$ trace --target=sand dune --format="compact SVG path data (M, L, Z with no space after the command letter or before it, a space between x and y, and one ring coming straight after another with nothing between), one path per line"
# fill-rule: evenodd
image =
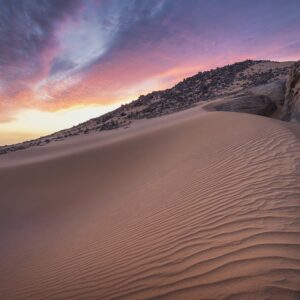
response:
M12 153L0 157L0 232L1 236L0 253L0 299L228 299L300 299L300 155L299 126L257 116L237 113L211 112L203 113L198 107L183 112L152 120L138 122L130 128L77 137L45 146Z

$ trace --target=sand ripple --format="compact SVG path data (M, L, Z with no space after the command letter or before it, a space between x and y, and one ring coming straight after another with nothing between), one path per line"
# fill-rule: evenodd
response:
M209 113L198 116L169 122L158 128L112 142L54 158L24 165L0 168L1 199L0 208L2 242L0 246L1 255L0 299L236 299L300 299L300 141L285 123L261 117L234 113Z

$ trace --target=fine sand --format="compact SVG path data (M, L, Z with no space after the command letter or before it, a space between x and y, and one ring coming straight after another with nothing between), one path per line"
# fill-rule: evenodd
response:
M203 112L200 106L186 111L151 120L137 122L129 128L81 136L0 156L0 299L225 299L300 299L300 126L262 117L239 113Z

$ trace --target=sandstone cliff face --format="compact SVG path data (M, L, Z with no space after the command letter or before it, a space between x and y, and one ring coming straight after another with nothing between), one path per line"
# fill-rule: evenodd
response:
M285 120L286 121L296 122L300 123L300 61L298 61L292 66L288 79L286 89L285 100L282 113L281 119Z

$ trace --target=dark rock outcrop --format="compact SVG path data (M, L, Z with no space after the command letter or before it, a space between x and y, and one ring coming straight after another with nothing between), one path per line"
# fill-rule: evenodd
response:
M248 92L253 95L263 95L268 97L277 105L283 105L285 97L286 85L286 81L284 80L278 80L273 82L265 84L250 88Z
M261 95L259 96L245 95L247 96L242 96L226 100L220 103L216 103L213 107L216 111L224 111L239 112L267 116L271 115L277 108L277 107L274 103L269 97Z
M296 122L300 123L300 61L298 61L292 66L288 79L287 83L286 88L285 100L282 112L281 119L285 120L286 121Z

